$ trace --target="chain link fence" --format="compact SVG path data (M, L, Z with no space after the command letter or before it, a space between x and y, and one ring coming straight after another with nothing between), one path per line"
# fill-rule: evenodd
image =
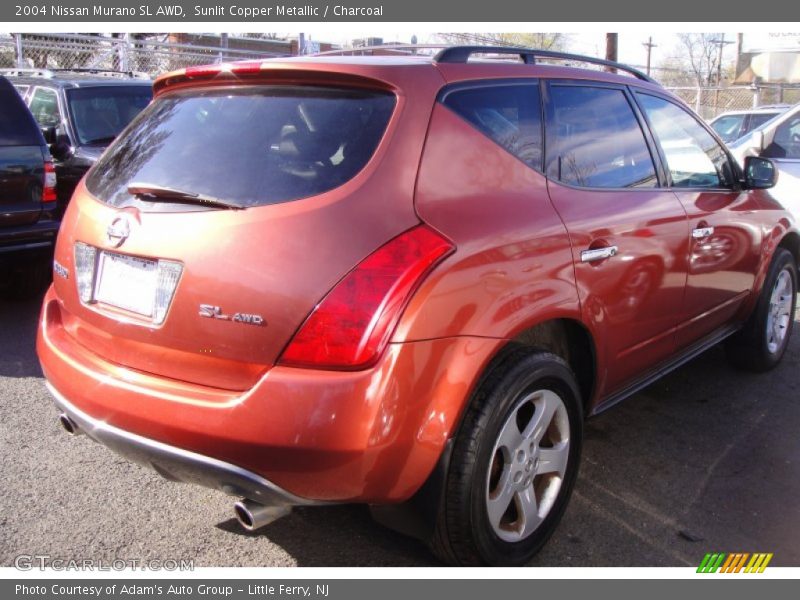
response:
M99 69L140 72L153 77L161 73L193 65L290 55L298 53L296 42L262 38L263 34L245 35L230 38L204 34L162 34L155 40L152 36L142 39L126 34L99 35L95 34L14 34L0 33L0 68L63 69ZM780 86L763 84L759 86L743 86L712 88L684 87L671 87L667 88L680 97L699 114L706 119L711 119L724 112L778 103L794 104L800 101L800 86ZM658 72L654 70L654 76L658 79Z
M261 40L243 39L240 44L254 47L263 46L263 49L249 49L232 47L239 41L214 38L210 36L164 35L165 39L175 37L188 39L197 38L202 43L178 43L173 40L137 39L118 34L124 37L117 37L83 34L0 34L0 68L58 69L95 69L139 72L151 76L188 66L247 59L255 59L290 55L292 51L292 44L281 40ZM211 41L230 43L228 47L207 45Z
M795 104L800 102L800 87L792 87L772 85L763 85L759 86L726 87L716 88L682 87L668 87L667 89L682 99L702 117L709 120L725 112L750 109L756 107L777 104Z

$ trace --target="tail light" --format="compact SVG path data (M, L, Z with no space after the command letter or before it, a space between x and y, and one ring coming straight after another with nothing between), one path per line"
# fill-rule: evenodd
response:
M42 198L42 202L53 202L57 201L56 186L57 180L55 168L52 161L45 161L44 166L44 180Z
M82 302L87 303L91 301L93 292L96 257L96 248L81 242L76 242L75 247L75 262L76 280L79 296Z
M279 361L281 365L334 369L353 369L364 368L375 362L384 349L408 300L423 279L442 258L455 248L450 242L426 226L418 226L393 239L365 259L342 279L314 309L284 351Z

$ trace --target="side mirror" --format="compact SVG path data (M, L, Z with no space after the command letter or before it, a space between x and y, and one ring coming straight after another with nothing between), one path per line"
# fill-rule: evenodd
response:
M59 160L66 160L72 156L73 150L69 137L65 134L55 135L55 140L50 145L50 152L54 159Z
M42 127L41 129L45 142L50 146L56 143L57 139L57 126L48 126L46 127Z
M748 189L768 189L773 187L777 180L777 170L770 159L759 157L749 156L745 158L744 168L745 180L745 187Z

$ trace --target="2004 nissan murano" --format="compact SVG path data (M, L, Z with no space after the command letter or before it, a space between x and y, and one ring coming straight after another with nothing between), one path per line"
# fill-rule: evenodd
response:
M87 435L175 480L202 484L240 497L235 509L244 527L258 528L301 504L368 503L379 521L423 538L444 561L456 564L523 565L545 544L565 510L578 470L584 417L600 412L723 339L733 366L764 372L780 362L792 330L800 239L792 218L766 191L776 180L770 160L751 157L742 171L711 130L683 104L643 74L617 63L529 49L451 47L432 57L314 57L194 67L164 75L155 82L155 99L106 152L75 192L56 243L54 283L44 299L37 350L64 428ZM564 60L600 65L604 70L564 66Z

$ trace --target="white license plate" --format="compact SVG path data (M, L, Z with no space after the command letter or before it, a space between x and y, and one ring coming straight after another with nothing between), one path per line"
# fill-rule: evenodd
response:
M145 316L152 316L153 314L158 273L158 265L157 261L107 252L101 252L98 267L98 276L95 297L96 301L127 310Z

